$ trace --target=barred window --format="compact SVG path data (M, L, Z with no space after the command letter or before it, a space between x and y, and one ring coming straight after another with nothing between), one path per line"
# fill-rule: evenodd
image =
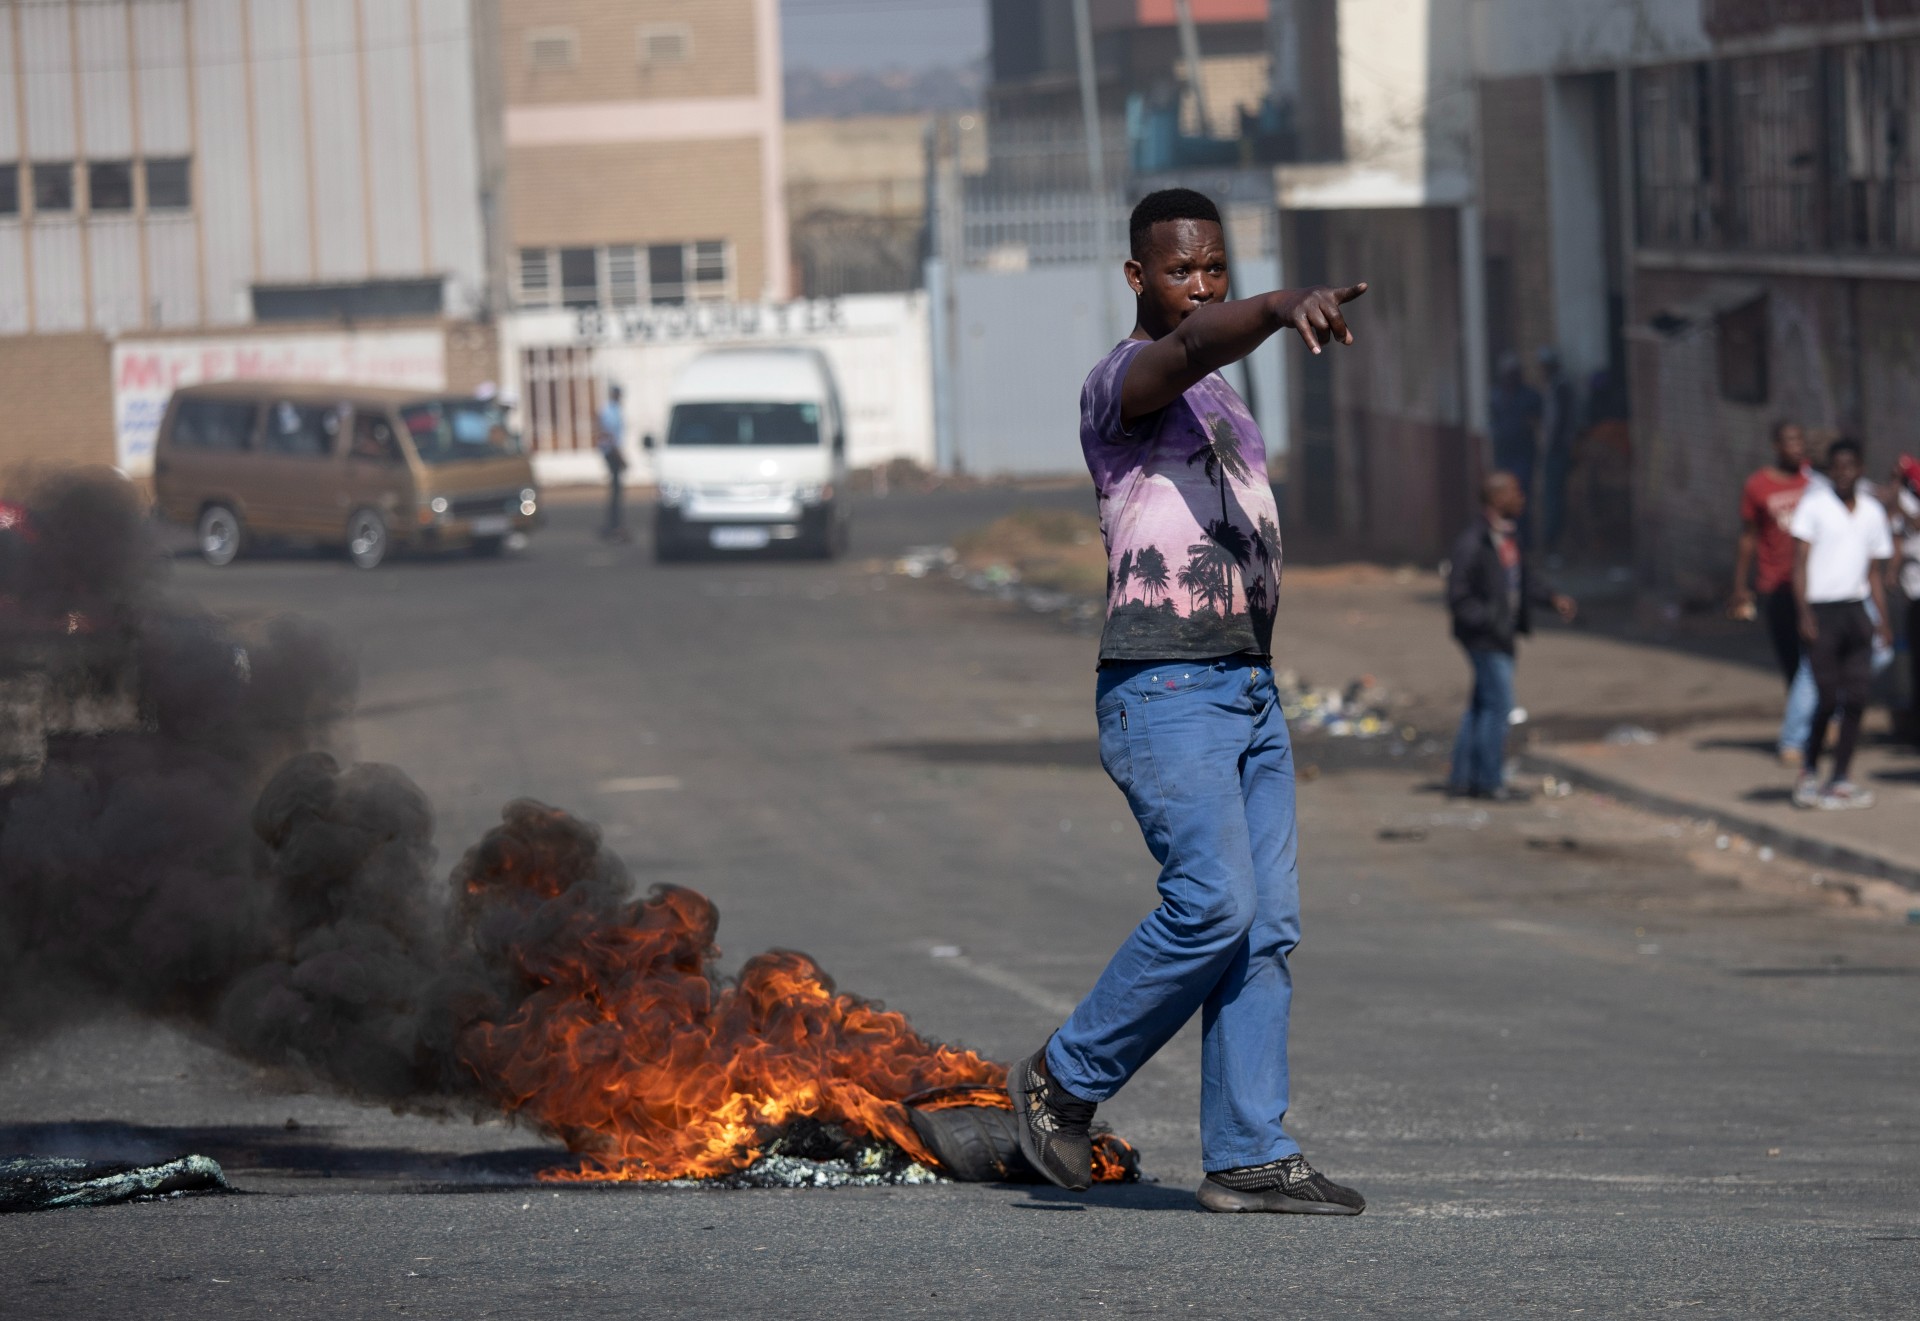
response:
M519 251L518 300L521 307L542 308L552 306L555 300L554 296L551 254L547 249L523 249Z

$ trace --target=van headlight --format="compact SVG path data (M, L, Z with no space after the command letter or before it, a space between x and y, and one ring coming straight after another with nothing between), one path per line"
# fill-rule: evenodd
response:
M519 511L524 516L533 516L537 511L537 492L535 488L528 487L521 490L519 494Z
M798 486L793 490L794 497L803 505L812 506L821 504L831 500L833 496L833 487L829 484L812 484Z
M450 508L448 498L436 496L429 501L429 509L436 515L445 515Z
M686 497L687 490L684 484L673 482L660 482L657 487L657 499L659 504L663 506L677 506L683 502Z

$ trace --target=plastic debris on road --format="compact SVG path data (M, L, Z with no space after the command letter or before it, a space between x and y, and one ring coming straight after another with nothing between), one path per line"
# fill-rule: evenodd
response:
M0 1213L52 1210L72 1206L99 1206L176 1197L191 1193L232 1192L220 1164L207 1156L191 1155L152 1166L138 1166L126 1161L105 1161L66 1157L20 1157L0 1159Z
M1642 746L1659 742L1659 736L1652 731L1641 726L1632 724L1622 724L1609 731L1602 740L1605 744L1613 746Z
M1280 671L1274 677L1288 725L1297 732L1315 732L1334 737L1374 738L1393 733L1407 738L1411 732L1398 730L1391 719L1389 696L1371 675L1362 675L1342 688L1317 686L1292 671Z

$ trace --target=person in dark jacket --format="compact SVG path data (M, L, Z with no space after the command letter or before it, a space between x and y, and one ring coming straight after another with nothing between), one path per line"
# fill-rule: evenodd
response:
M1452 553L1447 591L1453 634L1467 652L1474 678L1472 694L1453 750L1449 795L1501 801L1522 801L1527 795L1504 784L1505 739L1513 706L1513 674L1517 638L1530 632L1532 609L1551 607L1564 619L1572 621L1578 608L1572 598L1556 591L1539 575L1519 539L1518 526L1526 507L1526 493L1513 473L1498 470L1483 482L1483 513L1458 537Z

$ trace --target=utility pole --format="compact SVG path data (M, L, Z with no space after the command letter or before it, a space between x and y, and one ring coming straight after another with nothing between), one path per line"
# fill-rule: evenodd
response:
M1101 130L1096 67L1088 0L1072 0L1083 125L1089 172L1089 187L1103 205L1107 199L1103 143Z
M1183 61L1185 65L1188 85L1194 98L1199 135L1205 139L1213 136L1205 101L1200 49L1197 28L1193 19L1190 0L1175 0L1175 9Z

